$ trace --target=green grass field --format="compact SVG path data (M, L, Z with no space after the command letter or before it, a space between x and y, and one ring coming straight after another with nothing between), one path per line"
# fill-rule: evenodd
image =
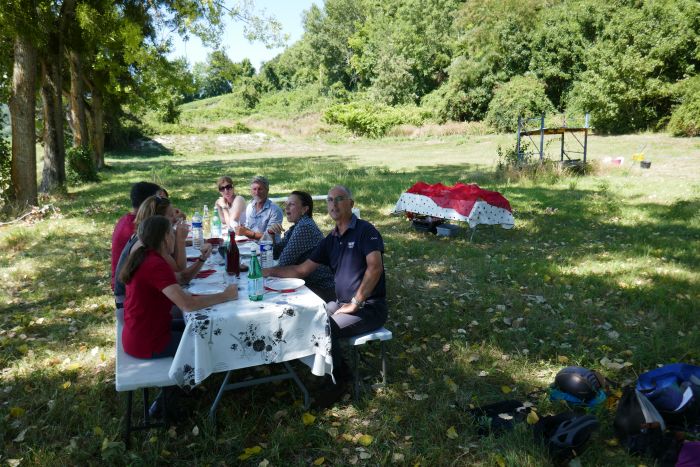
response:
M549 460L525 423L501 437L477 435L478 424L463 411L466 406L512 398L526 400L531 392L548 387L558 370L570 363L596 369L620 383L632 383L638 374L661 363L680 361L699 364L700 240L700 141L655 134L590 138L589 151L596 173L581 178L550 172L534 177L495 173L497 145L513 146L513 136L467 136L366 139L274 138L251 150L221 150L214 135L201 145L188 135L171 140L171 153L110 153L101 182L70 189L68 196L47 200L55 207L42 219L0 227L0 464L25 465L143 464L266 465L449 465L547 466ZM335 182L351 186L363 217L378 226L386 243L385 261L390 309L389 387L368 392L358 404L346 401L327 411L311 411L316 420L305 426L298 393L289 382L227 393L219 410L217 428L208 425L205 415L223 375L214 375L184 404L191 415L170 429L136 434L132 450L125 451L120 434L125 396L114 391L114 312L109 280L110 239L114 223L128 208L129 184L141 180L154 180L168 189L175 204L189 213L216 199L215 178L229 173L245 196L249 178L264 173L272 182L271 196L283 196L295 188L323 194ZM480 229L471 243L468 229L451 239L416 233L405 219L388 215L401 193L419 179L431 183L475 182L504 194L514 206L516 229ZM614 409L602 408L597 412L602 426L581 458L582 465L654 465L652 460L631 457L612 441ZM540 416L565 410L541 393L531 398ZM652 169L642 170L630 160L643 147ZM299 372L312 391L320 383L300 364ZM321 205L316 219L325 231L332 226ZM625 156L622 167L607 166L603 158ZM263 374L270 368L258 368L238 376Z

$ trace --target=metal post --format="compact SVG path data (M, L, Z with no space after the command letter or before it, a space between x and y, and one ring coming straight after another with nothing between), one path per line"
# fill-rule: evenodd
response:
M540 162L544 161L543 160L543 150L544 130L544 124L545 116L543 113L541 116L540 141Z
M589 124L589 117L590 117L589 113L585 113L585 124L584 137L583 158L584 164L586 163L587 157L587 140Z
M522 131L522 117L518 116L518 127L517 136L516 151L518 162L521 163L522 161L522 157L520 151L521 129Z

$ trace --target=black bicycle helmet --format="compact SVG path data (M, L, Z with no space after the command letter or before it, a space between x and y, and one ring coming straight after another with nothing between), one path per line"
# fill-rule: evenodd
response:
M587 402L595 398L602 387L604 383L604 378L598 373L582 367L570 366L559 371L555 378L555 387L564 392L576 397L582 401Z
M534 427L534 434L536 439L540 439L546 446L553 457L559 461L571 458L581 453L592 434L599 426L599 424L595 416L591 415L577 416L574 412L567 412L556 415L542 417Z

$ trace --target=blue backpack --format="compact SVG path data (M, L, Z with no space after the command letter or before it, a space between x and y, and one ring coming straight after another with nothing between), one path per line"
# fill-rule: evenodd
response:
M673 425L696 426L700 420L700 367L682 363L673 363L651 370L639 376L636 386L637 390L646 396L649 401L654 405L667 422Z

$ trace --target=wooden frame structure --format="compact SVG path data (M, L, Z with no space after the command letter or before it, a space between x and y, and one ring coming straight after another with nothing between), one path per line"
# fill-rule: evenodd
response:
M543 114L537 118L532 118L526 119L518 117L517 143L517 153L519 163L523 163L528 155L538 155L541 163L544 159L544 135L561 135L560 163L575 165L581 163L585 164L587 160L587 139L590 126L590 121L589 114L586 112L583 127L568 127L565 115L561 127L545 128L545 115ZM581 150L567 150L565 146L565 134L571 134L581 148ZM524 137L528 138L533 144L534 150L526 153L522 149L521 141ZM526 129L528 123L539 120L539 129L533 130ZM572 159L569 154L582 154L583 159ZM582 141L577 135L577 133L583 133ZM539 136L539 143L534 137Z

